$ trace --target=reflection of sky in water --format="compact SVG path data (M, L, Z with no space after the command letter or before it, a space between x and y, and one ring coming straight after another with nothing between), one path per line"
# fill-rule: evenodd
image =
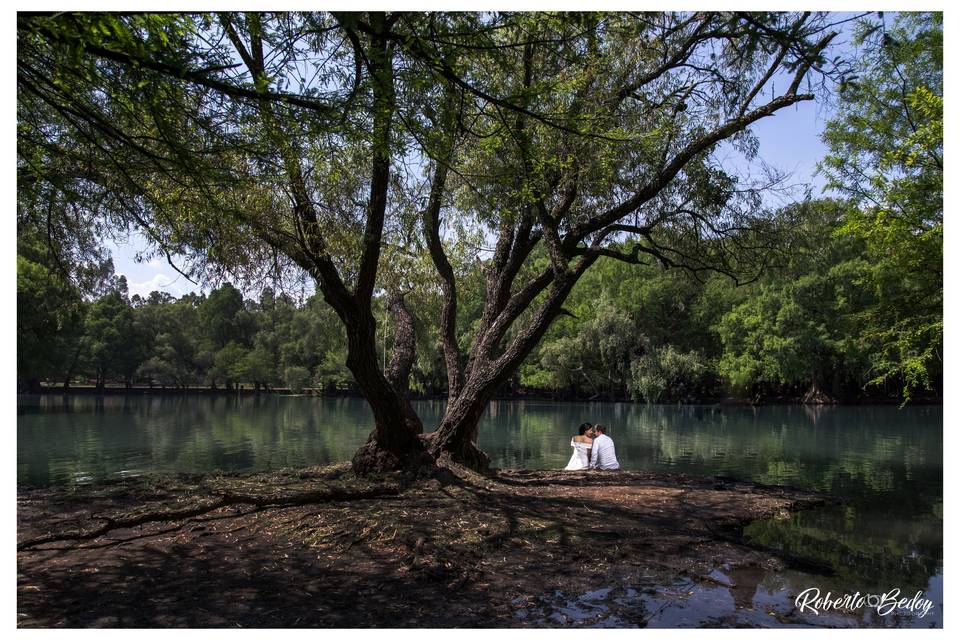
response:
M557 403L530 401L491 402L480 429L479 444L490 456L494 467L562 468L570 456L569 439L582 421L608 425L623 468L704 475L722 474L763 483L790 485L829 492L847 499L841 506L800 513L783 522L757 522L746 530L753 541L819 560L836 568L834 578L810 578L842 591L933 588L942 562L942 407L730 407L652 406L615 403ZM297 397L110 396L22 397L18 403L18 484L36 486L83 483L155 472L251 471L348 461L366 439L371 427L370 410L362 400ZM692 611L668 606L650 625L669 626L678 622L673 616L700 616L703 611L732 609L729 588L698 585L691 598L699 604ZM428 430L437 423L445 405L438 400L414 403ZM781 594L792 586L765 584L756 593Z

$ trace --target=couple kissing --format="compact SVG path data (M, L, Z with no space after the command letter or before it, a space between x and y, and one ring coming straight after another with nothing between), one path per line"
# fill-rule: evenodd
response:
M620 466L617 460L613 440L607 434L607 429L601 424L594 425L586 422L580 425L578 435L573 436L570 443L573 449L573 453L565 470L581 470L588 469L618 470Z

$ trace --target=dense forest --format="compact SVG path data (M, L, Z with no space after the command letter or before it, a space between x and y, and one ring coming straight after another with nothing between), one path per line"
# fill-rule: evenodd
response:
M359 472L420 465L441 454L482 469L486 458L475 446L480 415L496 395L537 392L567 398L628 398L648 402L802 399L821 402L939 397L942 387L943 92L942 14L905 13L840 19L828 13L689 13L55 14L18 16L18 377L22 389L85 383L217 388L357 390L373 409L375 434L353 462ZM819 169L826 193L785 189L790 177L762 163L753 124L804 102L830 105ZM208 295L131 297L100 242L135 229L151 243L143 258L165 258L211 291ZM416 393L448 396L445 414L430 438L408 399ZM318 295L301 304L282 293L290 275L310 283ZM732 153L754 168L729 166Z
M882 309L885 291L870 277L880 266L869 258L864 241L847 231L849 204L834 200L812 200L779 214L799 222L760 280L739 286L722 273L699 278L686 271L602 259L575 287L560 318L500 395L544 394L565 399L629 399L648 402L693 402L733 397L740 400L798 399L815 390L818 401L901 400L909 394L933 398L941 393L942 371L938 344L919 365L920 377L908 380L904 355L883 341L892 312L903 318L911 309ZM146 298L128 294L125 278L109 275L109 262L102 269L98 296L89 299L44 263L41 248L31 253L22 236L18 264L18 372L25 383L69 387L71 383L179 388L319 390L325 393L356 391L347 366L344 331L321 296L313 295L302 304L268 287L255 298L246 298L228 282L206 295L188 294L178 299L156 290ZM426 292L412 293L420 348L410 382L414 394L443 395L446 381L436 327L430 324L440 300ZM478 291L462 288L463 325L467 330L479 321ZM379 317L386 319L377 349L385 359L393 346L395 329L380 301ZM480 287L479 271L464 280Z

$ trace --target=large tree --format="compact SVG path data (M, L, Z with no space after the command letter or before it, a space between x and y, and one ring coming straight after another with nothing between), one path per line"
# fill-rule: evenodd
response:
M373 410L374 432L353 461L357 472L416 466L445 455L479 468L487 461L475 444L479 420L490 398L515 372L559 314L574 284L602 255L634 264L649 259L699 273L715 269L741 278L762 268L771 222L759 211L756 190L722 166L716 151L756 152L748 127L786 107L815 98L809 80L826 69L825 49L833 36L825 14L699 13L618 14L443 13L142 15L72 14L18 16L19 167L22 184L65 190L91 215L139 225L164 253L192 255L191 271L227 268L244 277L262 266L279 273L290 267L307 271L346 329L348 367ZM449 398L444 417L428 437L405 395L416 355L416 315L405 300L420 271L417 255L429 255L441 301L438 322ZM458 341L459 256L470 253L484 273L482 310L465 346ZM387 367L378 358L376 305L381 297L393 315L395 346ZM480 239L480 247L464 248L467 237Z

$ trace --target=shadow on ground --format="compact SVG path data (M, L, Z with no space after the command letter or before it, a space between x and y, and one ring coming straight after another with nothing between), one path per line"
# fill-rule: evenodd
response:
M18 627L418 627L645 626L654 612L635 599L619 607L595 607L579 618L543 611L546 593L588 594L611 588L618 593L646 593L679 580L716 584L711 574L719 566L774 571L784 566L780 557L745 545L738 535L745 523L827 503L826 497L744 483L633 473L502 472L489 477L456 470L407 484L399 495L288 506L236 504L183 520L116 529L94 539L51 542L18 552ZM351 484L342 470L318 470L217 478L135 481L79 493L60 490L21 491L17 501L20 542L54 530L85 529L132 510L180 508L227 486L302 493L330 483ZM749 586L729 586L738 602Z

